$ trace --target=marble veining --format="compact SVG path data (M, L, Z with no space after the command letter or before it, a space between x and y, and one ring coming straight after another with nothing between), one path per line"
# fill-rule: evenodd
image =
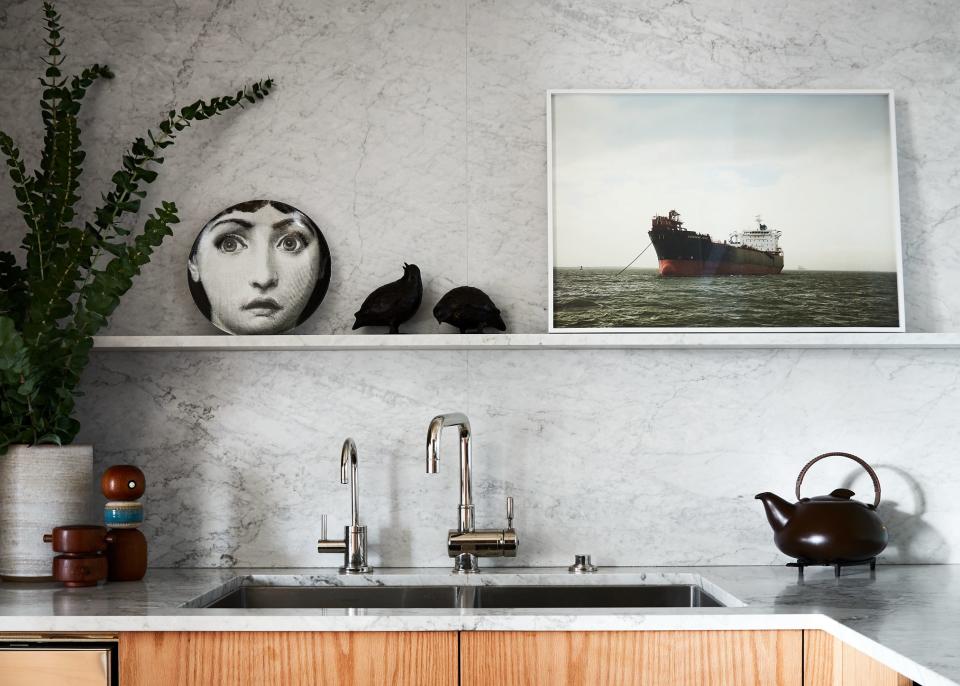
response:
M184 264L195 232L218 209L251 197L273 197L299 206L320 224L333 252L333 285L319 311L298 333L345 334L364 295L413 260L424 272L424 306L409 328L421 334L441 331L428 312L440 294L464 281L483 288L503 307L510 331L536 333L546 330L545 88L576 87L891 88L896 90L907 317L910 331L956 331L960 322L960 253L951 247L960 224L959 134L948 123L960 106L955 35L960 7L950 0L874 3L868 23L859 9L839 1L576 3L566 0L371 0L240 0L158 4L107 1L62 4L71 65L107 60L118 78L93 90L80 118L87 147L85 197L96 198L125 145L168 108L269 73L280 86L266 102L189 131L173 149L146 204L176 199L183 222L116 311L109 334L214 334L188 297ZM444 530L455 523L456 461L447 459L433 478L423 474L423 432L437 411L465 410L476 428L478 524L500 524L506 494L516 497L521 556L487 565L567 565L575 552L591 552L600 564L780 564L754 493L769 489L787 496L802 462L825 450L847 449L878 465L892 543L883 559L895 562L960 562L956 462L959 362L950 350L440 351L97 353L84 381L80 441L95 444L96 468L132 461L148 473L145 522L152 564L164 566L315 566L319 514L328 513L332 525L346 521L348 495L336 480L336 452L346 434L357 439L361 453L361 494L374 565L446 565ZM15 0L0 7L0 87L0 125L21 142L28 163L36 163L39 30L34 0ZM866 482L854 467L819 464L804 487L816 495L846 484L865 496ZM20 227L12 192L0 183L0 223ZM18 231L0 233L0 248L16 249Z
M403 261L418 263L424 274L424 306L408 329L419 334L444 330L430 317L430 306L450 287L466 283L483 288L502 308L511 332L538 332L546 329L546 156L544 91L549 88L888 88L896 90L907 323L910 331L955 331L960 325L960 309L952 295L960 285L960 254L951 247L960 223L960 177L955 172L960 135L946 123L960 107L955 34L960 21L960 7L951 0L874 3L867 22L859 8L839 0L662 2L610 1L585 5L567 0L234 0L163 4L106 0L96 3L62 3L71 65L107 61L118 78L92 91L80 120L88 151L84 192L95 199L126 145L171 106L233 89L243 81L270 74L279 86L265 103L186 132L179 145L169 150L160 181L148 196L146 207L168 198L178 202L182 223L122 303L108 329L113 334L210 334L216 331L194 308L187 290L184 266L194 235L208 218L229 204L257 197L277 198L301 208L322 227L333 253L332 287L318 313L299 328L300 333L346 333L363 298L373 287L396 277ZM35 1L13 0L0 7L0 87L19 96L0 101L0 127L15 137L32 163L40 122L37 109L40 33ZM0 223L20 226L12 191L0 183ZM0 235L0 249L19 244L16 231Z
M796 475L807 460L823 451L846 450L862 456L876 466L884 491L880 510L892 537L884 562L960 562L960 534L952 524L960 514L952 485L960 482L960 469L951 456L959 440L960 362L951 350L708 350L432 351L243 352L96 354L85 381L80 440L95 443L95 469L129 461L147 473L144 527L153 566L308 566L333 564L316 553L320 514L328 513L331 534L348 521L349 489L339 484L339 450L345 436L358 441L361 515L367 527L373 566L446 566L445 531L456 524L458 470L456 437L445 434L439 474L426 475L424 446L428 421L440 411L466 411L474 428L474 489L478 526L503 526L506 495L514 496L521 543L517 559L484 560L485 567L571 564L574 553L587 552L602 565L782 564L756 493L769 490L791 499ZM870 482L856 464L837 458L819 463L806 477L805 496L848 485L862 498L871 498Z
M442 568L386 569L358 577L340 577L334 569L151 569L143 581L107 584L96 588L68 589L52 584L0 583L0 631L113 631L136 630L173 631L405 631L502 630L534 631L822 629L925 686L958 686L960 682L960 654L947 638L960 632L960 565L880 565L873 577L864 568L847 570L838 581L830 569L810 569L801 583L794 569L770 566L607 568L592 576L572 576L562 568L492 570L474 578L455 575ZM501 584L518 585L598 584L654 584L658 583L696 583L729 605L721 608L473 609L306 610L302 609L208 610L200 607L243 584L305 585L413 585Z

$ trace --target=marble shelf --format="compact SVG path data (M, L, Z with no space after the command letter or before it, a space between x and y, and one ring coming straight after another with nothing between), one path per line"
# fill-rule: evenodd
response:
M607 349L933 349L960 348L960 334L952 333L636 333L624 334L596 333L464 334L355 335L297 335L251 336L208 335L188 336L95 336L94 350L107 352L126 351L258 351L429 350L558 350Z

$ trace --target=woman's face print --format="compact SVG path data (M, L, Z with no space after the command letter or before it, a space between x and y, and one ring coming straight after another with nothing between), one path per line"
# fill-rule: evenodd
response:
M316 289L323 269L329 279L329 254L321 235L312 221L294 208L276 203L253 202L235 206L217 216L204 227L198 237L189 261L189 278L203 290L209 303L209 318L214 325L230 334L269 334L289 331L311 313L304 311Z

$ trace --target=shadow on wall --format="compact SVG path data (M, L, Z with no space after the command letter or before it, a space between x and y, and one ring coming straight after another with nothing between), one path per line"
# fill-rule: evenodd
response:
M916 158L913 152L916 148L914 138L914 124L909 106L904 100L896 99L895 104L899 198L902 204L902 222L901 233L906 236L923 236L922 227L932 226L928 203L916 201L924 196L919 189ZM926 264L932 255L921 253L932 250L930 240L903 240L903 289L905 294L910 293L916 302L934 299L932 295L937 292L933 270L922 268L912 269L911 262ZM916 312L922 308L912 307L910 302L905 307L904 317L907 331L929 331L927 322L916 321ZM924 313L925 317L929 318L929 313Z
M882 560L889 563L909 564L926 563L932 564L949 562L950 549L945 540L934 527L923 520L926 509L926 498L920 485L904 468L886 464L874 464L874 468L880 480L882 489L896 493L911 493L913 502L910 511L902 508L907 506L897 501L882 498L877 510L889 533L890 540L887 548L881 556ZM855 469L844 479L843 488L850 488L864 473Z

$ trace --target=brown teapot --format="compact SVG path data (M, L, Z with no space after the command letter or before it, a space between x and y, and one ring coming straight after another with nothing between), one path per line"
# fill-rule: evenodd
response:
M879 480L874 470L862 459L852 454L843 452L828 452L814 458L802 468L796 483L797 503L791 504L773 493L765 492L754 496L763 503L767 518L774 531L774 542L779 550L805 564L829 564L867 562L885 549L888 541L888 533L876 511L881 495ZM854 492L843 488L832 491L829 495L806 498L801 498L800 491L803 478L812 465L828 456L842 456L856 461L867 471L874 485L875 499L871 505L852 499Z

